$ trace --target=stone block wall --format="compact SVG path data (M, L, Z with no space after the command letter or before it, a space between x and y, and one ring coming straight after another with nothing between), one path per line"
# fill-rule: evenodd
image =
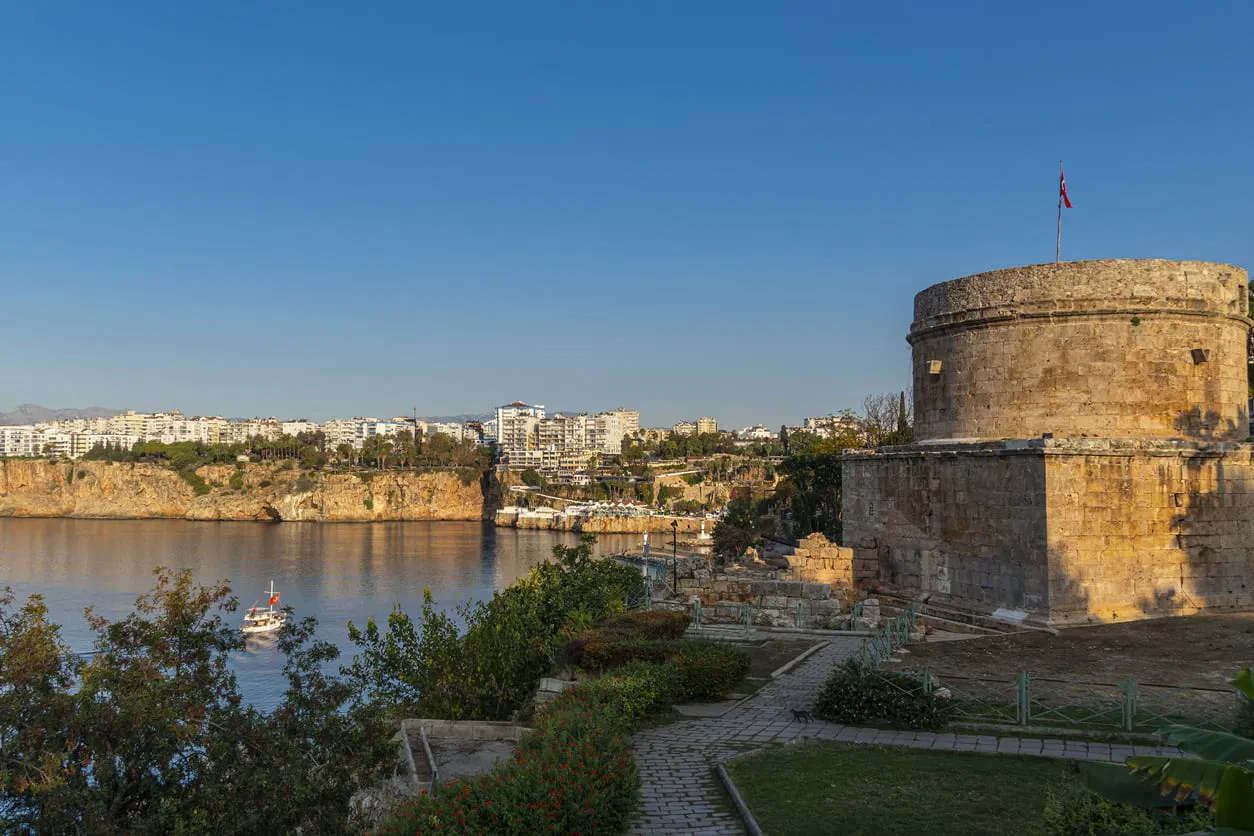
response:
M826 584L849 590L854 588L854 553L852 549L831 542L824 535L815 533L805 538L786 556L789 566L788 576L794 580Z
M1045 448L1047 496L1049 505L1050 615L1054 623L1119 620L1254 606L1254 446L1247 444L1199 445L1167 442L1071 441L1053 442Z
M912 345L916 439L1016 439L1042 436L1119 438L1152 437L1244 441L1248 436L1246 335L1249 328L1246 271L1229 265L1157 260L1110 260L1041 265L989 272L934 285L915 296L915 317L908 339Z
M678 595L682 602L700 601L702 611L702 622L708 624L745 624L747 615L749 624L765 626L796 627L800 605L805 628L840 629L849 627L850 617L844 604L830 584L789 579L776 572L753 572L721 573L710 570L703 559L681 558L678 565Z
M990 608L1001 606L1032 609L1044 606L1049 588L1047 561L1044 462L1037 443L1003 442L946 447L921 445L845 455L843 473L844 542L852 546L857 585L862 588L876 585L905 591L935 593Z
M1001 607L1030 611L1032 620L1056 626L1254 606L1254 445L1150 440L1040 439L1033 441L912 446L847 456L844 476L846 542L853 544L855 559L874 560L878 572L869 584L912 594L930 593L985 612Z

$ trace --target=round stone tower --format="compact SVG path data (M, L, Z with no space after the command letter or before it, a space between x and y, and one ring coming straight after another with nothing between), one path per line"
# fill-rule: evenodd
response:
M981 273L932 286L916 295L914 318L908 338L912 347L916 439L1020 439L1041 437L1158 438L1243 441L1249 436L1247 401L1247 333L1250 327L1246 270L1229 265L1203 262L1155 260L1104 260L1040 265Z

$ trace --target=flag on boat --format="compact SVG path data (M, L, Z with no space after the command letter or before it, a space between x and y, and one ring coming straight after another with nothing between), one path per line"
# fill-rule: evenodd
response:
M270 597L269 601L269 605L272 606L278 604L279 602L280 595L277 593Z

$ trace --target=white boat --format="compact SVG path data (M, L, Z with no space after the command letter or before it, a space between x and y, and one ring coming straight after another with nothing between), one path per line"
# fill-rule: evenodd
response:
M281 628L286 620L286 615L274 607L279 603L280 595L274 589L273 581L271 581L268 597L268 608L263 608L255 604L245 612L243 619L242 632L247 633L259 633L275 631Z

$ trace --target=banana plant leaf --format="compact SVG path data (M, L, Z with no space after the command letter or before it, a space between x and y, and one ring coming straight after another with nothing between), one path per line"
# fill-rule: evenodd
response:
M1236 688L1248 699L1254 700L1254 675L1252 675L1250 667L1240 670L1234 679L1229 684Z
M1162 792L1159 781L1151 777L1133 772L1126 765L1104 762L1079 762L1079 777L1088 789L1110 800L1145 808L1167 808L1181 806L1192 803L1192 799L1179 800Z
M1218 793L1218 803L1216 809L1216 827L1254 829L1254 771L1238 766L1230 766L1224 774Z
M1190 754L1204 759L1239 764L1254 761L1254 740L1223 732L1212 731L1183 725L1169 725L1158 730L1167 742Z
M1127 758L1126 764L1129 769L1158 783L1160 792L1165 795L1172 795L1181 801L1195 794L1200 802L1213 809L1225 774L1230 769L1240 769L1225 763L1197 758L1149 756Z

